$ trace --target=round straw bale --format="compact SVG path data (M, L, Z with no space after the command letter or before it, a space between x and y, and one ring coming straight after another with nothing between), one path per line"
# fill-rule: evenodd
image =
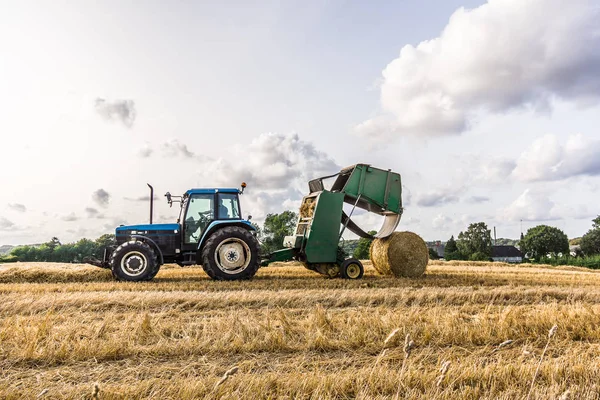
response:
M422 276L425 271L429 258L427 245L422 238L413 232L394 232L389 237L381 239L374 239L370 248L370 258L374 267L380 274L387 275L393 275L397 277L409 277L414 278Z

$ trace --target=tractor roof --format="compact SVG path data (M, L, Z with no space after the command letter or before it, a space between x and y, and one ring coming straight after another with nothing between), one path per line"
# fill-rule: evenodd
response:
M186 192L187 195L198 194L211 194L219 192L220 193L239 193L239 189L235 188L193 188L195 189L191 189Z

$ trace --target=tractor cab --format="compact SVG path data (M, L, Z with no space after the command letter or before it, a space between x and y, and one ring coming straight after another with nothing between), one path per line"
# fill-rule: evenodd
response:
M181 224L183 250L188 251L197 249L205 233L217 225L233 221L248 222L242 220L239 198L239 189L225 188L223 189L190 189L182 196L180 216L177 222Z

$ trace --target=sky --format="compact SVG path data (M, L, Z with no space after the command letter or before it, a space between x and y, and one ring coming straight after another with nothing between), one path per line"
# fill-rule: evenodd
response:
M555 225L572 237L583 236L600 210L600 4L591 0L517 0L279 1L146 1L52 1L0 1L0 244L42 243L57 235L63 242L114 232L116 225L148 222L148 182L156 188L155 222L175 222L179 209L167 205L163 193L181 194L191 187L238 187L243 180L249 184L242 198L243 213L261 224L267 214L297 209L310 179L338 172L343 167L362 162L402 174L404 215L398 229L414 231L427 240L444 240L466 229L469 223L483 221L501 237L518 238L521 232L539 224ZM355 217L364 229L379 229L381 217L364 212Z

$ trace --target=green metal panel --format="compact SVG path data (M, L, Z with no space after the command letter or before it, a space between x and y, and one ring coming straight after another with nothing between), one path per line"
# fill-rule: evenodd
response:
M296 250L294 249L282 249L274 252L270 254L268 259L262 261L261 265L266 265L271 262L278 262L278 261L282 262L289 261L293 260L296 255Z
M346 194L346 202L351 203L360 196L360 201L356 206L373 212L382 213L387 211L400 214L402 211L402 203L401 198L402 188L400 175L397 173L372 167L365 164L357 164L353 169L344 186L341 190Z
M336 262L341 219L344 197L344 193L337 193L326 191L322 191L318 196L311 224L306 235L305 247L306 261L310 263L331 263Z

